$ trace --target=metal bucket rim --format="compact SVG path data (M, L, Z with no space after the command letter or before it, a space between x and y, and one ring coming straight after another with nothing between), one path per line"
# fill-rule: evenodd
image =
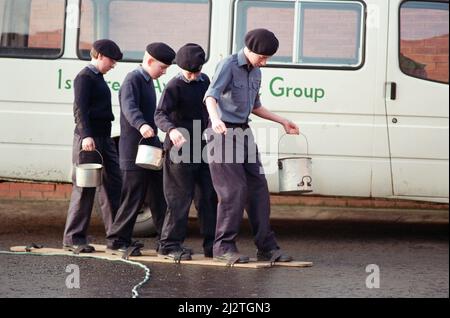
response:
M155 149L153 150L157 150L157 151L162 153L163 151L163 149L159 147L154 146L150 145L140 144L139 143L138 148L142 148L140 147L145 148L143 147L148 148L150 148L151 150Z
M136 157L135 164L140 167L145 169L156 170L162 170L162 161L164 156L164 152L162 148L150 145L139 144L138 148L138 152Z
M288 157L284 157L277 159L281 161L287 159L311 159L313 158L309 157L295 156L292 156Z
M83 164L77 164L76 167L82 170L99 170L103 168L103 165L98 163L87 163Z
M161 170L162 168L162 163L158 165L145 163L134 163L138 166L145 169L154 170Z

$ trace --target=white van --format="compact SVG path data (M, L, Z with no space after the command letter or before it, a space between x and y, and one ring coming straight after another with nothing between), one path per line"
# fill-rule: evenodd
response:
M98 38L109 38L117 42L124 52L125 60L106 76L113 93L113 103L116 116L113 131L114 137L120 137L117 93L126 74L137 66L147 43L162 40L176 49L189 41L203 45L209 56L203 71L212 76L218 62L224 57L242 48L246 31L259 27L269 28L279 37L281 44L279 52L263 70L261 100L266 107L295 121L308 139L309 147L307 151L313 162L314 194L326 195L415 199L449 203L449 102L448 79L449 1L383 0L350 1L290 0L0 0L0 178L44 181L71 182L71 145L74 125L72 112L73 94L73 78L88 62L90 45ZM265 164L275 163L279 155L277 143L256 135ZM288 136L280 145L281 154L306 154L305 140ZM279 192L278 170L267 166L267 176L271 192ZM166 76L154 83L160 94L165 84L178 70L173 66ZM256 130L262 127L279 127L266 121L253 118L252 127Z

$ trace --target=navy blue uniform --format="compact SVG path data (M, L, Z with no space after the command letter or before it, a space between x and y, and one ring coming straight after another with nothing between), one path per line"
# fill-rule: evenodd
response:
M163 192L163 175L162 171L149 170L139 167L135 163L139 142L142 136L139 130L144 123L150 125L157 135L157 130L154 120L154 116L156 105L156 95L152 78L141 66L127 74L119 92L119 97L121 112L121 135L119 143L120 165L123 177L123 182L120 207L112 227L107 236L109 246L113 248L127 246L131 243L132 233L138 213L142 206L146 197L148 197L154 223L159 236L167 207ZM144 143L158 147L162 146L157 136L141 141Z
M101 73L93 65L89 65L80 72L75 79L74 84L75 99L74 104L74 116L76 125L74 135L72 161L74 165L80 162L85 162L93 160L100 161L96 152L82 152L80 161L79 154L81 148L82 140L87 137L93 137L97 150L103 155L102 185L98 188L100 205L106 232L109 231L120 203L119 200L121 188L121 178L116 147L111 137L111 123L114 119L111 102L111 92ZM95 196L96 188L79 188L76 184L74 168L72 195L65 227L63 245L82 245L87 244L87 231L92 211Z
M261 81L261 72L259 68L249 67L243 49L236 54L229 56L219 64L205 98L212 97L217 100L222 120L228 128L234 130L224 135L215 134L212 142L208 143L211 153L216 149L222 149L222 154L235 153L237 157L233 157L232 163L222 159L209 163L214 187L219 197L218 218L214 248L214 256L220 256L227 253L237 252L236 240L242 221L244 209L246 209L254 237L254 241L259 251L271 251L279 248L275 237L270 225L270 197L267 183L252 132L248 125L248 118L254 109L261 107L259 92ZM236 129L247 132L247 139L234 136ZM230 150L225 145L232 145ZM243 160L237 160L241 155Z
M202 149L207 145L201 140L202 133L207 126L208 114L203 103L203 97L210 83L209 79L205 74L201 74L198 80L189 82L180 73L167 84L163 93L155 115L156 124L162 131L167 132L164 147L166 151L164 166L164 192L168 206L160 240L161 250L167 252L180 249L186 237L189 210L193 200L198 213L201 226L201 231L204 237L203 247L205 255L211 257L215 234L217 207L217 196L213 187L208 164L202 161ZM183 162L174 162L170 155L173 145L167 133L174 128L183 129L190 135L188 141L180 150L173 153L177 158L183 158ZM182 152L190 149L184 157Z

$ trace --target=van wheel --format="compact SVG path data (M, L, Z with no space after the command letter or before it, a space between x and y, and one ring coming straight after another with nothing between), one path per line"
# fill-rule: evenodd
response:
M133 232L133 237L155 237L157 234L156 228L153 221L151 212L150 207L146 204L144 204L142 208L137 217Z

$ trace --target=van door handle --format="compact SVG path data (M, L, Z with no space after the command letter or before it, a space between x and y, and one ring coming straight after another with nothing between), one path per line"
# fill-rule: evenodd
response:
M390 85L390 99L392 100L396 100L397 90L397 86L396 82L391 82Z

